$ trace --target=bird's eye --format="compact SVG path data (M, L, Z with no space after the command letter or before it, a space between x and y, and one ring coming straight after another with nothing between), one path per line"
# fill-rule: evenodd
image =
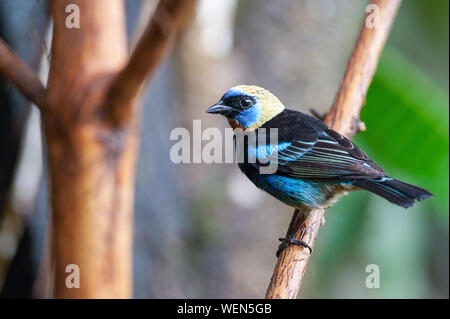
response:
M252 99L248 97L245 97L240 100L240 104L243 108L247 108L251 106L253 104L253 100Z

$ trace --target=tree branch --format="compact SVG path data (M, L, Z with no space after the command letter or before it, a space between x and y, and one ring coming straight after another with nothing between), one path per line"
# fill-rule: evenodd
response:
M46 91L37 75L26 65L24 61L17 56L1 38L0 41L0 74L2 74L8 79L13 82L19 91L28 99L42 109L46 103Z
M375 0L370 3L376 5L379 11L379 18L375 17L375 28L366 27L366 17L363 22L358 39L348 62L345 74L332 106L325 120L327 125L350 138L358 131L363 129L363 125L359 120L359 113L365 101L365 97L375 71L379 57L386 40L400 4L401 0ZM295 245L291 245L283 250L279 257L270 283L265 298L273 299L296 298L298 294L310 255L309 249ZM301 210L301 218L296 218L290 223L295 225L288 233L312 247L323 219L324 209ZM378 14L376 10L370 14Z
M107 121L117 126L127 123L132 119L136 111L133 103L127 103L131 100L137 97L141 88L148 78L152 75L162 59L168 51L169 46L196 2L196 0L161 0L146 30L139 41L126 66L122 71L118 73L111 86L105 107L106 117Z

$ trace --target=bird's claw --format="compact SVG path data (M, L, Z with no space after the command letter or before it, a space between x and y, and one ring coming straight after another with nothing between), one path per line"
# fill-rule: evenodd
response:
M311 255L313 251L313 250L308 244L302 241L292 237L287 237L289 238L279 238L279 241L281 241L281 244L280 244L276 253L276 258L277 256L278 258L282 251L290 245L292 244L294 245L298 245L309 249Z

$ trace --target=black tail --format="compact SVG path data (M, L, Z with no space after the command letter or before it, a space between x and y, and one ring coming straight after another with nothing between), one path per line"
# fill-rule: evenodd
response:
M353 185L360 187L376 194L397 205L407 208L413 206L416 200L424 200L433 196L433 195L426 190L419 187L402 182L398 180L387 177L376 179L355 180Z

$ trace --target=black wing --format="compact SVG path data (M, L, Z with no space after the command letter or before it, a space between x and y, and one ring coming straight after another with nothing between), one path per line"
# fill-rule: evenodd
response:
M278 164L277 174L295 178L332 178L351 179L383 177L387 174L379 167L362 151L351 141L328 127L321 121L300 112L286 110L264 125L265 128L278 128L278 147L272 148L276 151L270 154L270 161ZM261 164L255 163L256 167Z

